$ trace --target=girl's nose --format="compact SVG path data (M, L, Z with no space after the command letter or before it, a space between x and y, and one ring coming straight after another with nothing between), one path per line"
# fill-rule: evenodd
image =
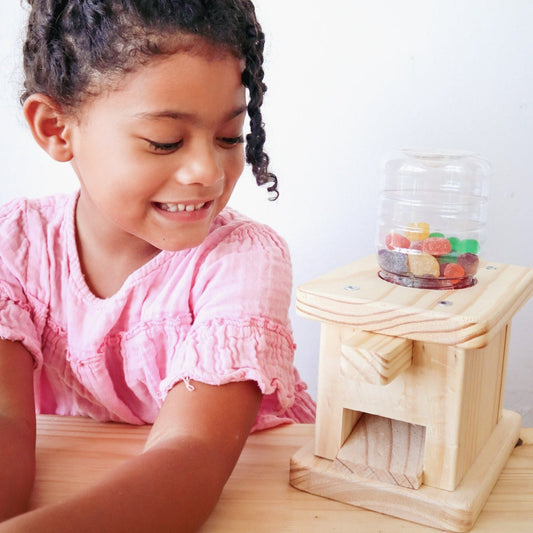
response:
M212 185L224 177L224 171L220 160L220 156L217 152L216 147L206 142L198 142L189 146L187 150L182 149L182 163L176 171L175 176L180 183L186 185L199 184L204 186L208 186Z

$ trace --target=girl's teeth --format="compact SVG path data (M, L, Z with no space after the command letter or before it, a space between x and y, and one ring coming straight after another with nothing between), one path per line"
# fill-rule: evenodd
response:
M166 211L171 212L184 212L182 211L190 212L201 209L206 203L195 204L197 205L191 204L178 204L160 203L160 208Z

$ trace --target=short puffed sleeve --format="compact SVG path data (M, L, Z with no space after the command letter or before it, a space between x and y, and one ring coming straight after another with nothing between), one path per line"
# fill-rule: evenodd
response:
M221 227L210 235L197 266L190 300L193 321L186 338L168 365L168 374L161 386L163 395L180 380L192 379L215 385L236 381L252 380L256 382L264 395L263 406L271 411L264 416L281 416L293 407L296 393L302 388L293 365L294 346L288 314L292 288L292 273L289 252L286 244L271 228L251 222L244 222L233 228Z
M39 365L42 359L39 337L34 322L35 315L25 290L25 283L28 272L28 260L29 246L24 217L24 210L21 202L12 202L0 209L0 231L2 235L2 245L0 249L0 338L12 341L20 341L33 357L35 366Z

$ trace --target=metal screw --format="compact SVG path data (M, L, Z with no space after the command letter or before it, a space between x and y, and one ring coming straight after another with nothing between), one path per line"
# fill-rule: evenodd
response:
M438 302L438 305L443 306L449 306L453 305L453 302L445 300Z
M344 287L344 290L349 291L356 291L361 289L358 286L354 285L348 285Z

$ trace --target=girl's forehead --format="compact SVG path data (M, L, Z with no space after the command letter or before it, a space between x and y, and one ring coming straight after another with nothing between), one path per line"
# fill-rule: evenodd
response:
M126 116L149 116L164 112L166 117L172 113L185 114L214 118L227 115L237 109L245 109L246 99L246 89L242 82L243 61L228 53L214 55L182 50L165 56L157 56L134 71L123 75L114 83L89 100L82 106L78 117L83 122L92 118L94 109L107 109L115 117L114 108L120 106L120 114Z
M188 78L195 65L203 64L205 73L220 71L221 65L226 65L228 74L232 71L239 73L239 86L242 82L240 76L245 68L245 60L232 52L227 46L215 44L195 36L179 36L174 36L175 42L166 42L164 52L140 58L137 63L125 72L94 73L92 86L87 103L100 96L108 96L112 93L121 91L134 84L155 82L154 76L163 82L165 78L173 77Z

